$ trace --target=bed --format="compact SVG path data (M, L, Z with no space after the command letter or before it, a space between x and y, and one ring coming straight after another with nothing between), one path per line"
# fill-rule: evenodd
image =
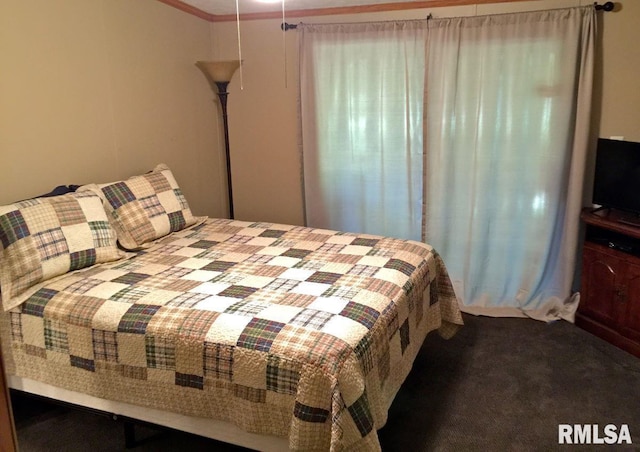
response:
M289 225L194 217L169 168L162 164L149 173L107 184L82 186L75 192L0 207L0 286L3 309L0 318L2 349L10 387L263 450L380 450L376 431L385 424L389 408L428 333L435 330L449 339L463 322L443 260L429 245L412 241Z

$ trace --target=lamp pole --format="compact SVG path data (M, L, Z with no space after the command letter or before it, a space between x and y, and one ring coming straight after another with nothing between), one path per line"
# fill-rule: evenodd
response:
M230 152L228 126L227 105L228 90L227 92L228 81L223 81L221 82L215 82L218 90L217 94L219 98L222 110L223 123L225 147L226 168L228 191L229 217L230 219L234 219L234 210L233 197L232 178L231 169Z
M227 108L227 100L228 94L227 87L234 73L241 63L240 60L230 60L228 61L200 61L196 62L196 66L202 71L212 86L217 88L216 92L218 96L222 110L224 134L228 197L229 213L229 218L234 220L234 210L232 180L229 138Z

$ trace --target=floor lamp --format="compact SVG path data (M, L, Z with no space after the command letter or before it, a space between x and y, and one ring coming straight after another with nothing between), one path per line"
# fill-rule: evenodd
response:
M196 66L205 74L211 85L217 92L222 110L224 130L225 148L226 166L228 190L229 218L234 220L234 213L232 183L231 167L229 145L228 121L227 116L227 95L228 97L227 87L234 73L240 65L240 60L230 60L226 61L200 61L196 62Z

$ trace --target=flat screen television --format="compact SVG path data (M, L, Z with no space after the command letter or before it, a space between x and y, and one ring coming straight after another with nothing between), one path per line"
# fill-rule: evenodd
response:
M593 195L592 202L603 207L617 209L635 214L640 216L640 143L599 138L597 146Z

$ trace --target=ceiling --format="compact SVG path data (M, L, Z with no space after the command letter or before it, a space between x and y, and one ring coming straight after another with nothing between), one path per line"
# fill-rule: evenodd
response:
M469 4L509 2L522 0L284 0L285 13L289 17L298 17L308 15L333 14L397 10L404 9L412 9ZM236 0L158 0L160 1L210 21L229 20L236 20ZM237 0L238 10L242 19L274 18L282 14L283 0Z

